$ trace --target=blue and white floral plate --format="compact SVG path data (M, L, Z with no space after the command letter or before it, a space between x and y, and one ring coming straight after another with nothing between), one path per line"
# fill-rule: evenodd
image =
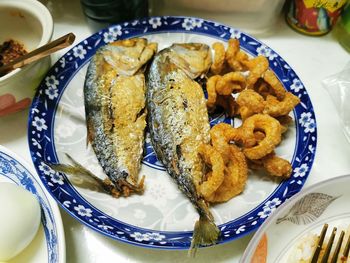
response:
M10 182L23 187L37 197L41 207L41 225L37 234L33 241L28 246L28 247L13 259L16 262L22 262L35 263L39 262L58 263L65 263L65 242L63 226L59 209L55 201L47 192L41 181L39 179L35 171L32 170L26 162L4 147L0 145L0 182Z
M189 247L194 223L199 217L190 203L179 191L155 156L148 136L146 140L146 149L140 174L146 175L146 189L143 195L116 199L100 192L96 185L81 178L54 172L42 161L68 163L64 153L69 154L99 177L105 177L90 146L86 146L86 130L83 97L83 86L87 66L92 56L98 48L114 40L135 37L144 37L159 44L159 51L175 42L200 42L210 44L219 40L226 42L231 37L239 39L243 50L253 56L264 55L269 59L271 69L275 72L285 88L298 96L301 102L292 113L295 123L286 134L283 141L276 150L279 155L291 161L293 168L293 173L290 179L281 183L255 173L250 175L247 186L244 193L226 203L213 206L212 211L222 233L220 244L240 237L258 228L278 206L301 189L310 171L314 159L316 144L316 125L314 111L307 92L299 78L287 63L274 51L257 40L239 31L217 23L189 17L154 17L148 19L122 23L98 32L79 43L58 60L47 74L40 86L33 101L30 113L28 134L31 156L40 178L57 202L74 217L91 228L109 237L132 244L153 248L182 249ZM230 123L234 122L222 114L211 116L211 124L224 121Z

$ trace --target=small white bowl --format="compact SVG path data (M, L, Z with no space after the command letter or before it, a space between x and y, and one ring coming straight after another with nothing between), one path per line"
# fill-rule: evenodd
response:
M37 0L0 0L0 26L0 44L7 40L12 39L17 41L23 44L25 49L29 52L41 46L50 42L53 34L53 20L51 15L47 8ZM0 78L0 117L12 113L16 112L29 107L33 96L37 87L51 64L50 56L30 64L20 69L14 70Z

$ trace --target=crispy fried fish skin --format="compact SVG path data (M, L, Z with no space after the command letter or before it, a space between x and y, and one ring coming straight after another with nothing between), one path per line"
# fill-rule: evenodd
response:
M145 82L143 73L138 73L141 68L154 54L156 46L152 44L148 45L146 39L129 39L115 42L101 48L97 51L88 67L84 88L84 96L88 137L99 162L106 174L121 194L127 197L131 192L143 192L143 184L138 184L138 176L143 149L144 137L144 130L146 125L145 92Z
M255 114L245 120L240 128L246 133L254 135L254 131L258 130L265 133L265 138L258 142L256 146L245 148L244 147L243 151L246 157L253 160L261 158L272 152L277 145L281 142L281 126L279 122L274 118L268 115L264 114Z
M184 193L194 206L200 216L195 225L190 251L194 252L198 246L214 244L217 240L220 232L215 223L206 203L198 194L197 189L202 179L204 168L204 164L198 153L198 146L209 143L209 123L205 97L200 85L190 77L198 76L209 69L210 65L206 60L208 56L202 53L205 49L209 54L209 47L202 44L187 44L181 46L181 56L175 53L177 49L172 46L159 52L155 57L150 67L147 77L147 96L148 122L152 143L158 158L164 165L167 171L176 183L179 189ZM198 72L199 66L195 67L189 64L185 67L174 63L178 58L182 61L186 54L186 48L191 56L190 61L195 61L195 65L208 65Z

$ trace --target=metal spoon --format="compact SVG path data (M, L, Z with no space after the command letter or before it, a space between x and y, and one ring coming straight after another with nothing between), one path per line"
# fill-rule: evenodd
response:
M75 38L75 36L73 33L69 33L51 42L36 49L32 51L27 54L15 59L9 63L0 67L0 77L17 68L20 68L26 65L38 60L51 54L70 45L74 42Z

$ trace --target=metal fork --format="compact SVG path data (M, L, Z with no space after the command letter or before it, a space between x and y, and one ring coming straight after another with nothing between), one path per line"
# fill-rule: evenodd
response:
M322 247L326 234L328 228L328 224L325 224L322 230L318 240L318 243L312 258L311 263L317 263L320 258L320 254ZM335 226L333 229L322 258L320 262L323 263L327 263L331 253L330 253L334 242L337 229ZM331 263L336 263L338 258L341 247L342 246L345 233L346 232L342 231L338 239L334 252L332 256ZM344 262L346 262L348 255L349 257L350 243L350 236L349 236L344 249L342 257L345 258Z

